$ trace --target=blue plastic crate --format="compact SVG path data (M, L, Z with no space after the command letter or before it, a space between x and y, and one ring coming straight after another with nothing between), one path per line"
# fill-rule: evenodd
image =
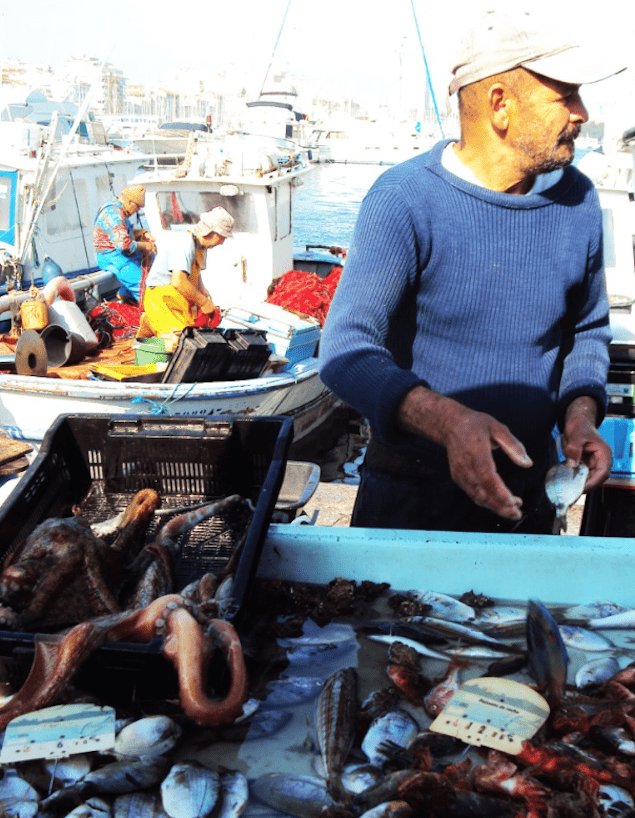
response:
M612 449L613 459L611 474L618 476L635 474L634 450L635 432L635 419L627 417L606 416L598 431Z

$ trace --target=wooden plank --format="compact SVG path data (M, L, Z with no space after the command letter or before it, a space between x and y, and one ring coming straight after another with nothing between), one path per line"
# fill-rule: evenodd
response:
M23 441L14 440L9 437L4 437L0 435L0 466L20 458L33 451L33 446Z

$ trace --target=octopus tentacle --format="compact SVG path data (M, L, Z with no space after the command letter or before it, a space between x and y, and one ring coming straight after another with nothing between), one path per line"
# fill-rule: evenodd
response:
M41 637L36 641L34 659L28 677L18 692L0 710L0 730L5 729L9 722L18 716L41 708L53 702L63 691L79 669L83 661L98 647L103 643L106 631L90 622L86 622L74 627L63 636L53 636Z
M154 543L167 548L172 552L176 551L178 538L199 523L207 519L225 511L235 505L246 502L244 498L237 494L235 494L177 516L168 522L161 530L155 539Z

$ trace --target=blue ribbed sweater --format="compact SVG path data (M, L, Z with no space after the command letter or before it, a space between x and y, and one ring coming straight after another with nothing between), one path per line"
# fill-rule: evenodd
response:
M560 182L543 193L520 196L495 192L466 182L448 172L440 163L445 141L427 153L389 169L376 181L361 205L345 269L327 318L320 346L321 378L334 392L368 419L375 433L386 442L421 446L437 459L441 451L428 441L406 434L395 425L395 413L405 393L420 383L478 410L487 412L506 424L523 441L535 462L545 462L553 427L570 401L578 395L591 395L604 407L610 335L602 256L602 220L597 195L589 179L573 167L566 168Z

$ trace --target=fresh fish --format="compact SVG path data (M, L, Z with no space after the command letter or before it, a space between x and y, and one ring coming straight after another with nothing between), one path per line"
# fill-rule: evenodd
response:
M295 676L287 678L280 678L268 684L266 697L262 702L262 706L267 708L290 707L312 700L318 695L324 684L324 678L313 676Z
M330 623L323 627L312 624L309 619L305 625L303 636L296 637L278 638L277 642L280 647L287 648L294 648L300 646L312 645L333 644L353 641L357 638L354 628L348 624Z
M626 629L635 628L635 609L627 609L608 616L592 618L587 622L587 626L592 629Z
M338 803L331 797L323 780L310 776L304 776L275 772L262 775L250 782L250 793L264 803L280 811L298 818L319 818L326 808L334 809Z
M327 679L317 701L315 710L316 740L326 773L329 792L337 798L341 793L341 785L340 776L345 762L354 742L358 704L358 677L355 668L350 667L338 670Z
M594 739L598 739L612 749L629 756L635 756L635 741L631 733L620 727L612 727L608 726L596 727L591 728L591 733Z
M470 622L474 620L476 616L475 609L451 596L442 593L424 590L414 590L408 592L407 596L421 604L431 606L432 614L438 618L458 622Z
M220 776L214 771L197 761L185 761L174 764L165 778L161 783L160 789L163 808L170 818L203 818L211 813L218 801L220 790Z
M578 626L568 625L562 625L560 628L560 633L565 644L569 647L577 649L586 652L600 652L614 649L615 645L609 640L601 635Z
M38 812L38 793L34 788L19 776L15 769L5 768L0 784L0 814L5 818L35 818Z
M424 698L423 704L426 712L433 719L439 715L457 691L459 687L459 679L460 671L467 666L468 662L465 660L457 657L453 657L449 665L445 676L442 681L435 685Z
M172 718L162 715L141 718L125 726L116 736L112 755L119 760L129 759L149 755L160 755L168 753L174 749L182 732L181 728Z
M356 795L361 793L376 785L381 781L383 774L379 768L371 764L346 764L342 773L341 779L344 790L348 793Z
M88 799L82 804L78 806L65 816L67 818L111 818L112 814L111 807L109 803L103 799L96 797Z
M596 601L591 603L578 605L569 607L564 610L564 616L566 620L582 620L599 619L603 618L627 611L627 607L618 604L610 601Z
M584 689L603 684L611 679L620 669L620 664L615 657L609 656L588 661L577 670L575 677L575 684L578 689Z
M458 656L472 661L483 660L490 661L509 657L509 653L496 650L485 645L471 645L469 646L461 646L446 648L445 652L451 656Z
M168 757L150 755L134 760L118 761L110 763L89 773L75 787L84 787L86 791L94 793L111 794L122 794L148 788L157 784L164 778L170 768L171 762ZM70 786L67 790L74 789Z
M565 689L569 659L564 642L564 637L550 613L539 601L530 600L528 604L527 621L526 625L529 667L530 672L551 708L558 707Z
M76 783L91 771L91 757L87 754L80 753L67 758L55 759L47 759L43 762L46 771L59 785L65 787Z
M517 648L483 633L475 627L471 627L458 623L432 617L411 617L407 620L410 624L415 625L426 633L449 639L460 640L469 644L486 645L508 653L519 652Z
M583 493L589 471L588 467L583 463L572 469L563 462L550 468L545 478L545 490L548 498L555 507L556 515L553 533L566 532L567 522L566 518L568 510L579 498Z
M402 709L398 709L390 711L375 719L371 724L362 741L361 747L372 765L380 767L387 761L389 756L381 750L382 745L387 741L406 749L419 732L420 728L414 718L406 711Z
M635 809L635 802L631 794L623 788L612 784L603 784L599 787L597 797L602 815L608 818L620 818L629 814L629 810Z
M237 770L224 770L220 772L221 797L220 798L220 810L215 814L215 818L236 818L244 812L249 800L249 788L246 776L241 772Z
M526 607L516 606L500 606L480 609L474 624L478 627L491 628L512 623L525 623L526 619L527 611Z
M136 792L118 796L113 803L112 818L166 818L166 813L163 808L160 798L156 795L146 792Z
M393 636L389 634L371 634L367 637L374 641L382 642L389 645L399 642L411 648L418 653L429 658L435 659L447 662L448 656L429 648L421 642L401 636Z

